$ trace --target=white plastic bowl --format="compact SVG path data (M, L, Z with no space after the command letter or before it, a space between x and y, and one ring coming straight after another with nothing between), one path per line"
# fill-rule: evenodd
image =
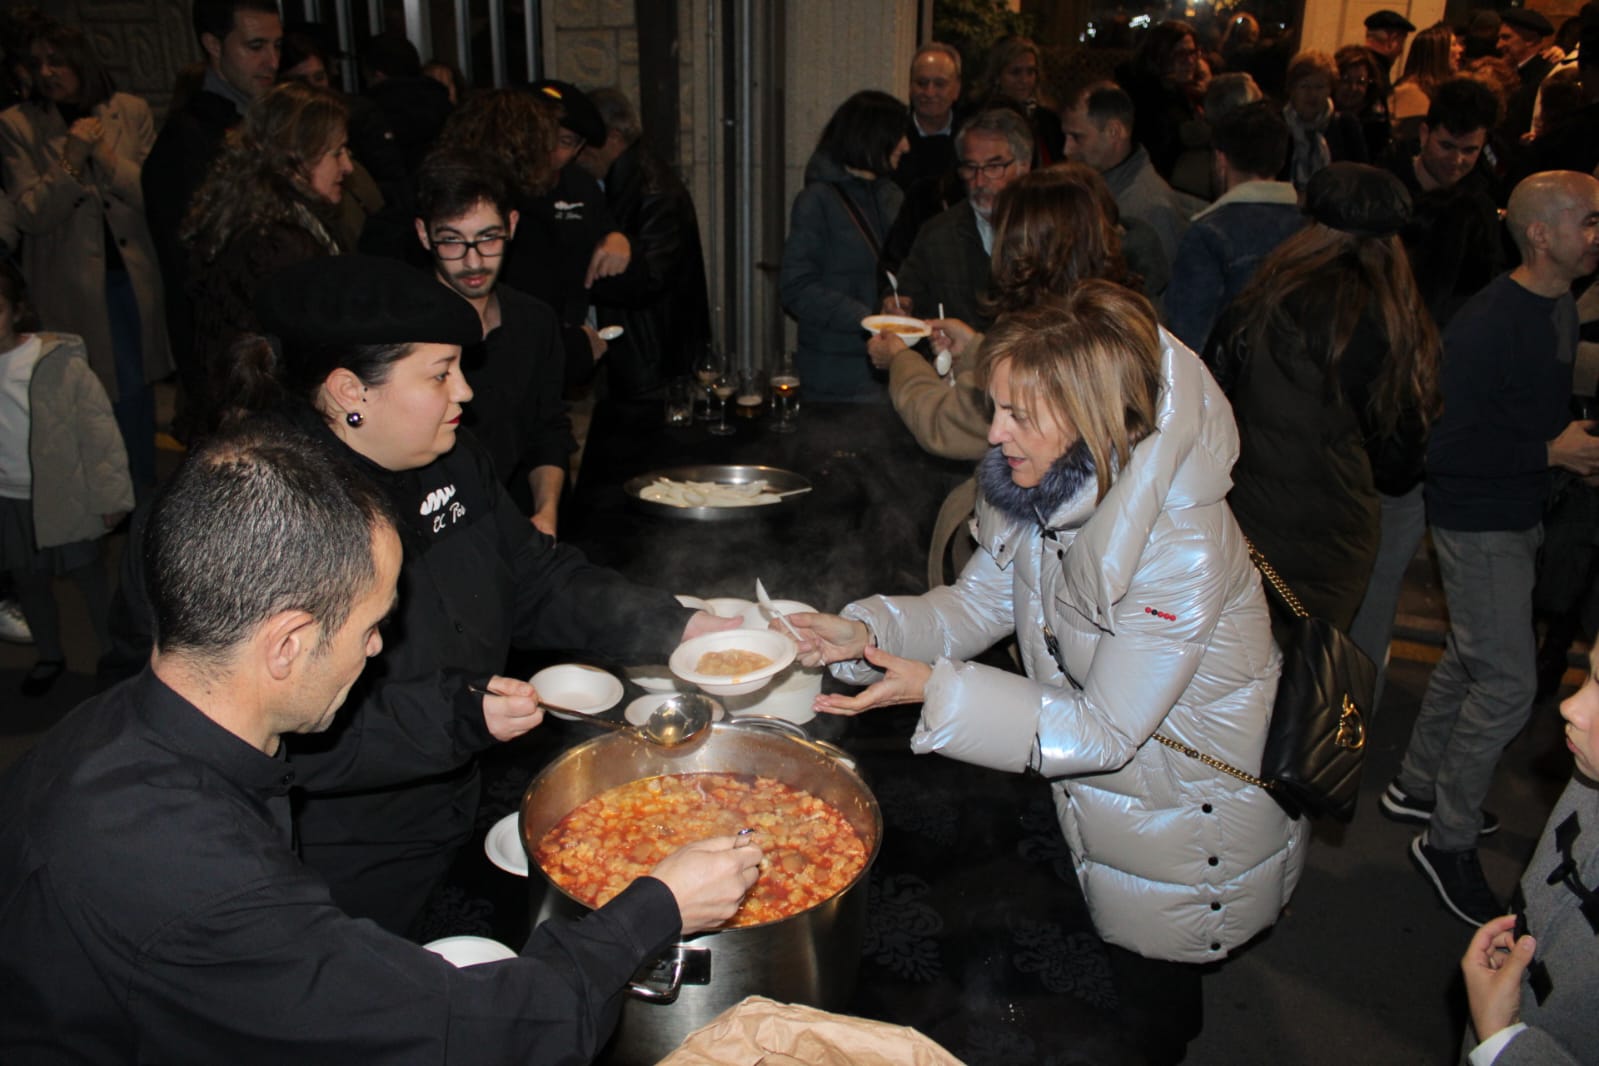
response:
M628 679L647 692L671 694L690 690L675 677L665 664L628 667L624 671Z
M670 668L676 676L714 695L738 695L758 690L790 664L796 656L796 645L786 634L762 628L729 630L703 635L684 642L675 649L669 661ZM771 660L765 667L747 673L729 676L701 674L695 668L701 657L708 652L741 649L759 654Z
M518 957L517 953L509 947L497 941L482 937L462 935L443 938L422 945L428 950L440 955L456 967L460 968Z
M747 628L762 628L765 622L760 618L758 606L751 600L734 597L717 597L705 600L707 607L714 615L724 618L740 618Z
M582 714L589 715L601 713L615 706L623 696L623 685L616 677L599 668L580 664L562 664L541 670L530 679L541 701Z
M924 320L907 316L880 314L869 316L861 321L862 327L872 333L890 332L899 336L907 346L931 335L931 327Z

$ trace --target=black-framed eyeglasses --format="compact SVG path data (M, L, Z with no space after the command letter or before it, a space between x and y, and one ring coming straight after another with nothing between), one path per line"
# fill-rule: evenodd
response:
M465 258L468 252L475 250L482 258L497 258L504 254L507 237L502 234L470 241L454 238L441 238L433 241L433 249L438 258L445 261L457 261Z
M999 178L1003 173L1016 162L1015 157L1002 161L993 161L982 164L970 164L962 163L956 167L957 174L964 181L972 181L979 172L989 179Z

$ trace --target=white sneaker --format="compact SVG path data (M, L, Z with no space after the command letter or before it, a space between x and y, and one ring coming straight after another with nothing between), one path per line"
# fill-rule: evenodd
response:
M10 597L0 599L0 640L20 644L33 644L33 636L16 600Z

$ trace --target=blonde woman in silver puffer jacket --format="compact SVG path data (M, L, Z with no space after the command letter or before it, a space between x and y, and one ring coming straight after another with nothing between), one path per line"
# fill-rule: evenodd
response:
M844 714L895 703L924 703L911 748L1002 770L1037 770L1053 781L1057 812L1097 929L1105 940L1152 960L1215 962L1274 922L1298 881L1308 840L1305 823L1290 821L1265 792L1152 740L1156 731L1251 773L1257 773L1280 669L1260 582L1225 499L1239 442L1230 407L1198 357L1158 329L1148 301L1110 283L1094 281L1044 305L1001 318L986 340L981 361L996 411L988 439L995 446L979 466L978 551L955 583L918 597L874 597L849 605L840 616L804 615L803 660L832 663L837 677L870 686L857 697L820 696L816 709ZM966 661L1015 631L1026 677Z

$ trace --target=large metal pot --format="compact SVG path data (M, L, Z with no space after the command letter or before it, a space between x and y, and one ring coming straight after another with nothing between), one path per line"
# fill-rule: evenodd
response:
M837 807L866 843L868 861L856 879L834 898L795 916L762 925L716 931L685 939L637 974L604 1061L617 1064L654 1063L670 1052L683 1038L750 994L840 1011L853 992L864 931L868 873L880 846L883 825L879 805L849 759L840 749L805 738L803 731L788 723L741 719L714 724L703 738L681 748L657 748L625 734L606 734L569 749L529 783L522 805L521 834L529 855L546 832L576 806L608 788L656 775L714 771L752 773L805 789ZM590 909L557 887L530 861L530 903L535 924L552 917L579 918Z

